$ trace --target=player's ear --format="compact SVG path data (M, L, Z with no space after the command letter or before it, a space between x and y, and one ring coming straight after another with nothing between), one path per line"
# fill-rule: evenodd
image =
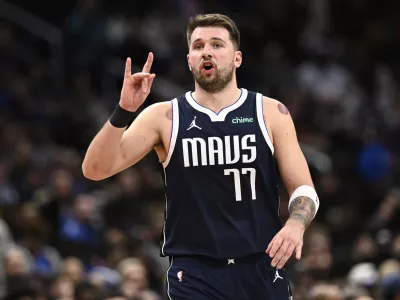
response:
M241 66L242 62L242 52L240 51L236 51L235 54L235 58L234 63L236 68L239 68Z
M189 54L187 54L188 66L190 71L192 71L192 67L191 67L189 59L190 59Z

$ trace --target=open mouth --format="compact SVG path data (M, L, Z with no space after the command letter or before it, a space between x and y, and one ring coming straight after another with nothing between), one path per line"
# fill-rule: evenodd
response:
M211 62L204 62L202 65L202 69L203 69L207 71L209 71L213 69L214 68L214 64Z

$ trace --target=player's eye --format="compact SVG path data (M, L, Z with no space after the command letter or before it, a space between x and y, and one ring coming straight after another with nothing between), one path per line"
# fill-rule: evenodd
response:
M222 47L223 46L219 43L214 44L214 47L217 48L217 49Z
M193 47L193 48L197 50L199 50L203 47L202 46L201 44L198 44Z

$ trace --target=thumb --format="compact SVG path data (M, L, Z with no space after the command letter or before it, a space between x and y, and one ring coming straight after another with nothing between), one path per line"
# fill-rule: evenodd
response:
M153 81L156 75L154 74L153 73L149 79L148 85L149 89L151 88Z

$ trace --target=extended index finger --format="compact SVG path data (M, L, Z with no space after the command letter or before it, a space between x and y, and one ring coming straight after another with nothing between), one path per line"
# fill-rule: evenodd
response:
M151 51L148 55L147 61L146 62L143 68L142 72L147 73L149 73L153 62L154 56L152 52Z

